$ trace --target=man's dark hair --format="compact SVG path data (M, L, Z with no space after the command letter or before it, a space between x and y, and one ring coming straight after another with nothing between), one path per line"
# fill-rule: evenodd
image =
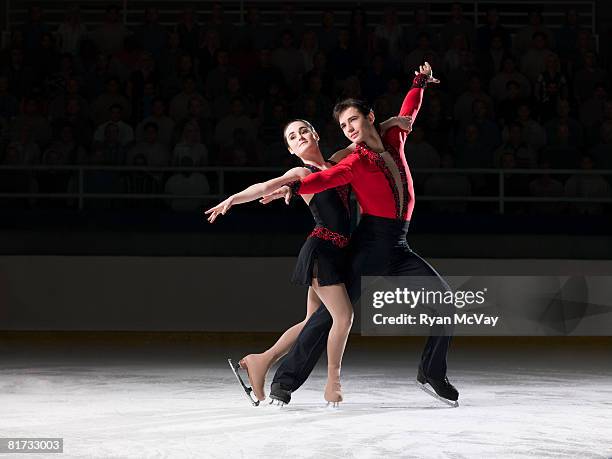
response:
M347 98L335 104L333 111L333 116L336 122L338 122L340 114L349 108L353 107L357 109L362 114L367 117L370 112L373 111L371 106L369 104L362 100L351 98Z

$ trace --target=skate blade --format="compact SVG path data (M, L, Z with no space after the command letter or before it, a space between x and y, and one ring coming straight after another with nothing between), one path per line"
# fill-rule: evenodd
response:
M232 359L228 358L228 363L232 371L243 389L245 394L253 406L259 406L260 402L259 400L253 398L251 395L253 393L253 389L245 384L238 372L240 365L232 363Z
M340 402L327 402L326 407L326 408L331 409L339 409L340 405Z
M281 400L280 400L272 398L271 399L269 403L270 406L281 407L288 405L286 403Z
M455 408L459 406L459 405L458 401L454 401L446 399L445 398L438 395L427 383L423 384L417 381L416 380L416 385L425 392L435 398L451 407Z

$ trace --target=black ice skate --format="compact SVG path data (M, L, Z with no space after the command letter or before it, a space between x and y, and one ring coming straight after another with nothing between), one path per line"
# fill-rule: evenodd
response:
M458 407L458 392L454 386L450 383L446 377L442 380L438 380L426 377L421 367L419 366L416 383L421 389L435 398L447 404L452 407Z
M240 364L234 364L230 358L228 360L229 365L237 379L241 385L247 397L253 406L259 406L260 401L255 398L254 397L253 391L252 387L246 385L238 372L241 368Z
M270 404L273 404L281 406L285 405L289 403L291 399L291 391L283 388L280 383L272 383L271 387L270 396L271 400Z

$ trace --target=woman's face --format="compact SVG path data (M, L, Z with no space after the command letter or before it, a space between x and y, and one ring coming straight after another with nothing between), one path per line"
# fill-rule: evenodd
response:
M289 147L290 152L300 157L307 151L318 147L319 136L305 123L302 121L294 121L287 126L284 135Z

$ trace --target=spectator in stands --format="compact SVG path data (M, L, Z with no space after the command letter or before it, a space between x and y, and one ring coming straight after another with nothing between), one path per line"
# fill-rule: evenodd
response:
M478 128L483 145L487 151L492 151L501 144L501 134L497 125L493 120L493 115L488 104L483 99L477 99L473 102L472 109L472 113L471 122Z
M105 140L107 133L107 127L112 124L117 131L117 139L120 145L124 147L134 141L134 135L132 127L124 121L123 108L120 104L115 104L110 107L110 116L108 120L98 126L94 134L94 141L100 142Z
M13 118L17 116L18 110L18 101L16 97L9 91L9 78L5 75L0 75L0 117L3 117L7 122Z
M462 4L459 2L455 2L451 5L450 14L450 18L441 29L440 34L442 49L449 48L456 39L457 35L461 35L465 38L465 42L468 48L472 47L474 43L475 31L473 23L465 17Z
M546 27L543 20L542 13L540 8L535 8L530 11L528 16L529 24L523 28L519 29L514 38L513 47L517 55L521 55L527 51L531 43L533 35L537 32L545 34L547 42L550 48L555 48L555 38L551 30Z
M531 108L528 102L525 101L520 103L517 110L517 116L516 121L521 125L522 131L522 140L535 151L539 151L546 143L546 132L540 124L531 117ZM507 141L509 134L507 127L502 131L502 137L503 141Z
M20 27L23 38L23 43L25 51L29 53L30 52L39 49L43 35L50 32L49 27L44 22L42 18L43 16L43 11L41 7L37 5L28 6L28 20Z
M596 122L589 128L587 137L589 145L593 145L603 140L601 136L602 132L602 127L607 124L612 123L612 100L609 99L604 101L603 106L603 113L601 119Z
M425 100L422 109L422 114L419 115L419 125L423 126L425 131L425 135L428 140L437 151L442 152L448 151L448 147L452 137L452 119L447 110L443 110L443 103L441 97L437 94L433 93Z
M250 52L273 46L273 34L269 27L265 26L261 19L260 9L253 5L248 5L246 13L245 24L240 27L234 46L238 50Z
M216 57L216 65L208 74L205 85L205 95L211 101L215 95L225 90L227 86L227 80L230 75L238 74L230 65L228 50L222 49L218 49Z
M506 89L507 95L498 105L497 113L498 117L498 121L501 126L504 126L515 121L518 115L518 109L522 104L526 103L526 99L522 97L521 90L521 86L515 80L511 80L506 83Z
M212 111L215 119L220 119L227 115L231 110L231 101L236 98L240 98L243 102L245 106L245 112L251 116L255 115L256 111L255 103L252 99L250 94L244 93L240 79L236 74L228 78L226 89L221 93L217 94L213 100Z
M208 150L202 142L200 129L198 125L194 123L188 123L184 125L182 134L179 142L175 147L173 152L171 161L173 165L180 165L184 157L189 157L192 164L198 167L208 165Z
M476 70L474 67L474 56L471 50L464 34L458 33L452 38L450 47L443 56L443 67L448 86L453 93L461 92L461 88L466 88L469 76Z
M88 161L86 149L78 143L75 135L74 128L71 124L66 124L61 127L59 134L59 139L52 143L51 148L59 154L62 164L84 164Z
M205 27L206 30L213 30L217 32L221 43L230 50L234 44L233 42L236 35L235 28L231 22L226 20L223 9L222 2L213 2L211 9L211 15Z
M33 69L37 78L37 84L41 85L45 84L48 79L59 70L59 55L56 50L55 39L52 33L46 32L41 35L41 42L39 46L30 52L30 56Z
M288 29L293 31L296 37L296 40L301 42L304 31L304 23L296 13L294 2L287 1L282 3L281 8L281 12L275 25L275 30L281 32L274 37L275 43L280 42L280 34L284 30Z
M153 55L148 52L144 52L140 54L137 69L131 73L128 84L128 88L127 92L132 102L132 121L137 122L150 114L150 105L152 102L152 94L145 95L145 88L150 84L155 90L160 80L160 76L155 64Z
M511 42L510 35L506 28L500 24L498 11L496 7L492 6L487 9L486 24L478 28L477 33L477 46L480 51L485 51L490 48L493 36L498 35L502 37L502 41L505 49L511 49Z
M110 122L105 125L103 141L101 142L94 141L94 151L99 144L107 164L118 165L124 165L125 163L126 149L119 136L120 136L119 126L112 122Z
M315 54L318 50L318 38L316 33L314 30L310 29L303 34L300 47L300 52L302 56L304 70L306 73L311 71L314 65L313 63Z
M416 171L413 175L414 184L419 192L430 173L419 173L418 169L440 168L440 156L436 150L425 138L425 132L422 127L417 125L413 129L411 134L408 138L408 144L405 150L410 151L410 167Z
M213 135L213 123L211 117L211 111L209 106L203 98L195 96L190 99L188 106L188 112L186 117L180 120L177 128L178 132L182 133L183 127L188 123L192 123L198 126L202 138L202 142L205 143L204 139L211 139Z
M430 38L430 34L424 31L417 35L417 46L409 53L405 57L403 61L403 70L406 75L411 75L415 68L418 68L425 61L430 62L434 66L438 58L432 46L432 42Z
M144 20L142 25L137 28L135 35L142 46L143 50L151 54L155 60L160 59L167 44L167 32L165 27L159 23L159 9L156 7L150 7L150 6L144 9Z
M82 112L79 98L71 97L66 100L65 112L65 116L55 121L54 126L58 129L67 124L71 125L75 134L75 137L78 144L88 149L91 144L94 130L92 121L88 114Z
M574 174L565 182L565 194L567 197L590 198L610 198L610 185L600 174ZM600 203L570 203L570 211L572 214L585 215L603 215L604 211L604 206ZM591 157L584 155L580 160L580 168L584 171L591 171L593 167L593 162Z
M503 64L505 60L512 57L509 50L503 47L503 39L501 35L495 33L491 40L491 44L488 50L478 56L478 62L479 73L485 81L489 81L495 75L499 73L502 69Z
M76 5L67 8L64 21L57 29L56 35L58 39L58 46L61 53L68 53L74 56L78 55L80 48L80 42L88 33L86 25L81 22L80 8Z
M179 35L180 43L180 47L192 56L195 56L199 42L200 32L200 27L198 23L195 10L190 6L184 8L180 17L180 19L176 27L176 30Z
M590 98L595 88L598 84L603 84L607 79L607 73L598 65L596 55L593 51L587 51L584 56L584 67L576 71L574 75L573 90L574 96L580 104Z
M316 112L313 120L321 120L327 118L332 109L332 102L326 95L322 93L322 82L319 76L313 73L308 82L308 85L302 97L299 98L296 104L296 107L304 107L304 100L310 100L314 102ZM299 109L293 111L296 113L301 113Z
M469 179L464 175L456 173L440 173L438 174L433 174L426 179L424 185L424 194L428 196L463 197L470 197L472 194L472 188ZM467 202L457 201L449 201L437 200L432 202L431 207L434 212L445 214L454 214L465 213L467 208ZM444 169L454 169L454 158L449 154L445 154L441 156L440 166Z
M605 115L605 107L608 96L608 91L605 85L603 84L596 84L592 96L580 105L579 120L587 130L590 131L601 122Z
M269 86L274 85L280 87L284 86L284 77L280 70L272 64L272 54L270 49L265 48L258 51L258 64L247 77L248 79L246 83L248 92L255 97L255 101L259 103L268 94Z
M336 81L342 81L347 77L355 72L357 68L355 57L355 53L350 42L350 34L348 29L341 29L338 33L338 41L337 45L331 53L330 58L330 70L332 71Z
M366 99L373 100L384 93L386 89L389 77L389 73L382 54L377 54L373 57L371 66L363 78L362 83L362 88Z
M11 141L7 147L7 151L10 149L15 151L18 157L18 164L29 165L40 164L41 158L41 153L39 145L33 142L29 128L25 127L18 133L18 137L13 141Z
M612 169L612 121L608 121L601 126L600 142L592 148L589 155L593 159L594 167L601 169Z
M559 198L564 196L564 187L563 183L552 176L548 172L542 171L542 173L531 181L529 185L530 196L534 197L549 198ZM530 204L531 213L535 215L556 215L561 214L565 206L564 202L535 202ZM539 167L541 169L548 169L552 166L545 160L541 160Z
M196 81L193 76L186 76L183 81L182 91L173 97L170 104L169 114L176 123L187 116L189 107L189 102L193 97L197 97L201 99L206 111L208 111L210 117L212 111L208 103L203 99L202 95L197 92Z
M131 103L121 92L121 86L118 78L114 77L110 77L106 83L106 90L96 98L92 106L92 111L94 122L98 125L105 122L111 118L111 107L119 104L122 108L122 114L125 119L130 119L131 115Z
M82 77L84 93L88 100L92 101L105 91L106 86L110 78L115 76L111 74L109 57L101 53L97 53L92 62L87 64Z
M146 164L152 166L168 166L170 158L170 153L167 147L159 141L159 128L157 124L153 122L150 122L143 126L144 140L138 142L128 151L126 159L126 164L133 164L135 156L142 155L146 160Z
M129 34L128 30L121 21L120 10L118 6L113 4L106 7L104 21L100 27L92 32L91 37L99 50L105 54L114 54L121 50L125 39Z
M361 99L362 97L362 91L361 84L358 77L354 75L347 77L340 89L341 93L340 99L350 98Z
M420 45L418 43L423 33L427 36L429 45L434 49L438 49L437 36L437 32L431 25L427 8L419 6L417 6L414 11L414 23L407 26L404 30L404 49L413 49ZM433 61L429 60L427 61L431 63ZM413 69L411 67L410 75ZM423 62L422 60L419 65Z
M74 172L67 170L46 170L36 172L37 192L42 193L65 193L69 192L69 185ZM49 166L59 166L65 164L64 159L59 152L54 149L47 149L42 158L42 164ZM40 199L38 203L38 207L52 208L63 207L68 203L65 199Z
M321 26L318 30L318 39L319 49L328 54L334 49L338 41L337 32L337 28L335 24L335 16L333 10L322 11L321 22L322 20Z
M275 66L280 69L289 90L295 93L299 92L301 79L304 73L303 60L300 53L295 50L294 43L294 36L292 32L287 30L281 34L281 46L273 51L272 57L272 61Z
M66 106L68 100L74 98L78 100L80 107L81 114L89 118L89 105L87 99L81 95L80 81L76 78L71 78L66 81L65 89L51 100L48 109L48 115L49 119L54 120L60 119L66 116Z
M580 151L569 143L569 133L570 133L568 125L560 124L557 129L557 130L554 142L549 142L549 146L543 149L542 156L555 168L574 168L577 166L580 156Z
M149 123L154 123L158 128L158 133L157 137L159 142L168 148L172 142L175 123L170 117L165 114L165 101L161 98L155 98L152 103L152 114L139 123L136 129L136 139L141 142L145 140L144 126L145 126Z
M566 99L559 99L556 105L556 117L548 121L545 125L549 145L550 144L555 144L557 140L556 136L559 125L567 125L569 129L569 144L573 146L583 146L583 128L577 120L569 116L570 112L570 102Z
M366 13L364 9L357 7L351 9L351 14L348 25L351 48L353 52L355 65L359 68L368 63L373 50L373 36L368 27Z
M537 84L537 79L546 69L546 63L549 57L552 53L548 46L546 34L539 32L533 34L531 46L521 59L521 72L529 79L532 84Z
M313 75L317 75L320 79L322 83L322 92L327 96L331 98L335 96L337 88L335 84L335 76L328 67L327 55L322 51L318 51L315 55L313 62L313 69L305 74L303 80L306 86ZM340 87L345 83L342 81L338 81L338 87Z
M482 89L480 76L475 74L470 77L468 90L463 93L456 101L454 108L454 118L459 122L465 124L471 121L472 117L472 108L475 100L483 100L490 108L492 105L492 100Z
M250 142L256 140L256 128L251 118L245 114L243 101L237 98L232 101L232 112L218 122L215 131L215 143L220 147L225 147L231 143L234 131L239 128L244 130Z
M123 191L123 184L117 171L103 170L88 170L84 172L84 189L85 193L114 193ZM92 166L104 166L113 164L106 151L103 143L94 143L89 163ZM111 207L112 200L107 199L92 199L85 202L88 208L99 208L106 209Z
M390 75L387 80L386 87L386 91L376 100L375 105L384 99L389 111L387 114L383 114L377 110L378 118L385 119L398 113L399 113L405 96L404 88L400 82L404 79L396 75Z
M3 71L7 76L9 81L9 90L18 100L25 96L31 90L35 80L35 76L33 68L24 62L24 50L17 48L12 48L10 51L10 60L7 66Z
M535 168L537 164L537 152L533 150L530 146L526 144L522 137L522 129L520 124L513 122L508 127L508 138L494 153L494 163L495 167L501 167L503 154L507 152L512 154L517 168Z
M13 131L16 135L11 136L15 140L20 132L21 134L26 128L32 141L43 147L51 140L52 134L50 125L46 118L42 113L40 103L35 97L26 97L23 102L21 114L16 117L13 126Z
M461 168L488 168L493 166L493 158L492 151L486 149L477 126L473 124L468 124L458 138L455 157L457 166Z
M585 57L587 53L595 51L594 37L592 35L588 30L582 29L578 31L576 43L572 47L572 52L569 57L568 65L567 65L569 73L574 75L575 71L585 66Z
M213 69L216 64L215 60L217 51L221 48L221 43L219 33L214 29L202 29L199 45L197 52L197 59L199 67L199 73L205 82L209 72Z
M123 187L126 193L139 194L159 194L161 191L161 186L160 175L146 170L135 170L128 173L124 180ZM147 159L144 154L137 154L127 163L130 165L142 167L148 166ZM152 199L143 199L141 200L129 201L132 206L141 208L152 207L156 206L156 200Z
M540 117L543 123L550 120L554 115L559 100L568 98L568 84L566 76L561 72L559 59L557 55L551 53L546 56L545 69L539 76L535 88L535 95L538 101Z
M175 64L176 68L169 77L165 79L163 92L169 97L176 95L183 87L186 78L193 78L196 90L201 90L201 80L199 76L196 72L197 67L194 62L194 58L190 55L185 53L178 56Z
M569 57L577 42L578 32L582 29L579 23L579 16L576 8L571 7L566 11L564 24L557 30L556 39L557 48L563 63L566 64L568 56Z
M398 60L402 53L404 40L402 27L399 21L396 7L388 6L384 8L381 22L374 28L375 49L380 53L382 53L392 60Z
M510 96L508 84L511 80L515 82L519 85L519 97L526 98L531 95L531 86L528 79L516 69L516 65L513 57L507 55L503 60L501 71L496 74L491 80L489 86L489 92L496 103L508 98Z
M186 51L181 48L179 34L174 30L169 30L167 36L167 45L163 50L157 66L164 81L169 79L173 82L177 82L177 71L179 59L183 55L187 54ZM164 91L168 91L166 88L169 84L164 84Z
M210 192L210 187L206 176L198 172L185 171L173 174L168 180L165 185L165 192L170 195L191 195L196 196L205 195ZM174 211L181 212L196 212L203 204L204 200L200 198L188 199L183 198L181 199L178 198L174 199L168 199L167 202ZM180 167L193 167L194 163L190 157L186 156L181 159Z

